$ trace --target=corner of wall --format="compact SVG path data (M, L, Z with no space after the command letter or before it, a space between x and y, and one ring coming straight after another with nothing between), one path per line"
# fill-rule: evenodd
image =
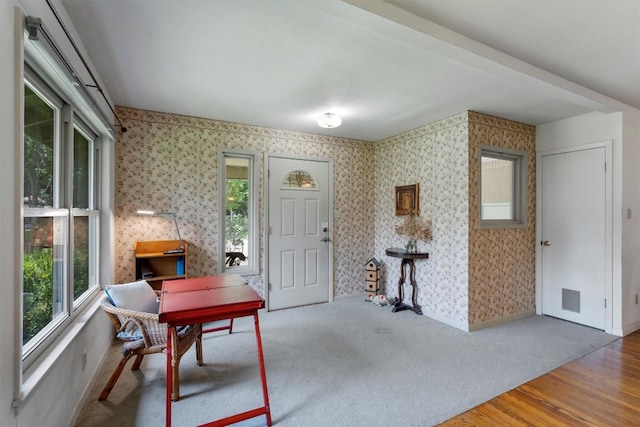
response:
M468 184L469 194L469 304L468 309L470 330L476 325L491 324L535 310L535 200L536 194L535 167L535 127L521 123L472 111L469 111L469 155L468 160L469 180ZM479 180L478 155L480 143L523 151L528 153L527 178L527 227L506 229L477 229Z

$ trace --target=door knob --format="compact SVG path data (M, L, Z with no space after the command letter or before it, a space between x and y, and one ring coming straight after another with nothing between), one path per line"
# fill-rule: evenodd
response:
M323 242L329 242L330 240L329 238L325 237L320 240Z
M541 245L546 246L551 246L551 241L547 240L545 240L541 242Z

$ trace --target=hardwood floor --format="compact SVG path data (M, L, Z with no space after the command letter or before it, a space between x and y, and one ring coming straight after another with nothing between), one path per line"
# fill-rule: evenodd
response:
M457 426L640 426L640 331L629 335L497 397L441 424L446 427Z

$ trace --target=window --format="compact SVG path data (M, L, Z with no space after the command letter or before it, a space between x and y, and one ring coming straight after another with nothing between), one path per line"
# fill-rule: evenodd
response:
M23 263L22 267L23 279L22 289L23 307L23 359L35 352L88 298L98 287L99 214L96 191L99 154L96 134L81 119L71 104L67 102L37 73L25 63L24 94L23 165Z
M315 180L307 172L299 170L295 170L288 174L284 179L282 185L281 189L295 189L312 190L316 190L317 186Z
M526 226L526 184L527 180L526 153L519 151L485 145L481 145L480 150L479 183L479 228L514 228Z
M244 151L221 149L219 153L219 225L219 242L218 271L224 273L232 273L249 275L258 273L257 197L257 174L254 153Z

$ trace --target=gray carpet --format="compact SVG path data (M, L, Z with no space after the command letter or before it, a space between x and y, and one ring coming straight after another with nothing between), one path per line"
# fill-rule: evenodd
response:
M532 316L475 332L467 333L409 311L391 313L390 307L379 307L358 297L345 298L333 303L260 314L260 319L273 424L283 426L430 426L450 418L521 384L617 339L601 331L548 317ZM197 367L193 347L183 358L181 364L181 400L172 406L174 426L193 426L262 406L262 399L252 318L237 319L232 336L221 331L204 337L204 367ZM130 370L130 361L107 401L98 403L97 397L120 358L119 345L114 345L75 426L164 426L165 381L165 355L148 355L137 373ZM263 416L239 424L244 427L267 425Z

